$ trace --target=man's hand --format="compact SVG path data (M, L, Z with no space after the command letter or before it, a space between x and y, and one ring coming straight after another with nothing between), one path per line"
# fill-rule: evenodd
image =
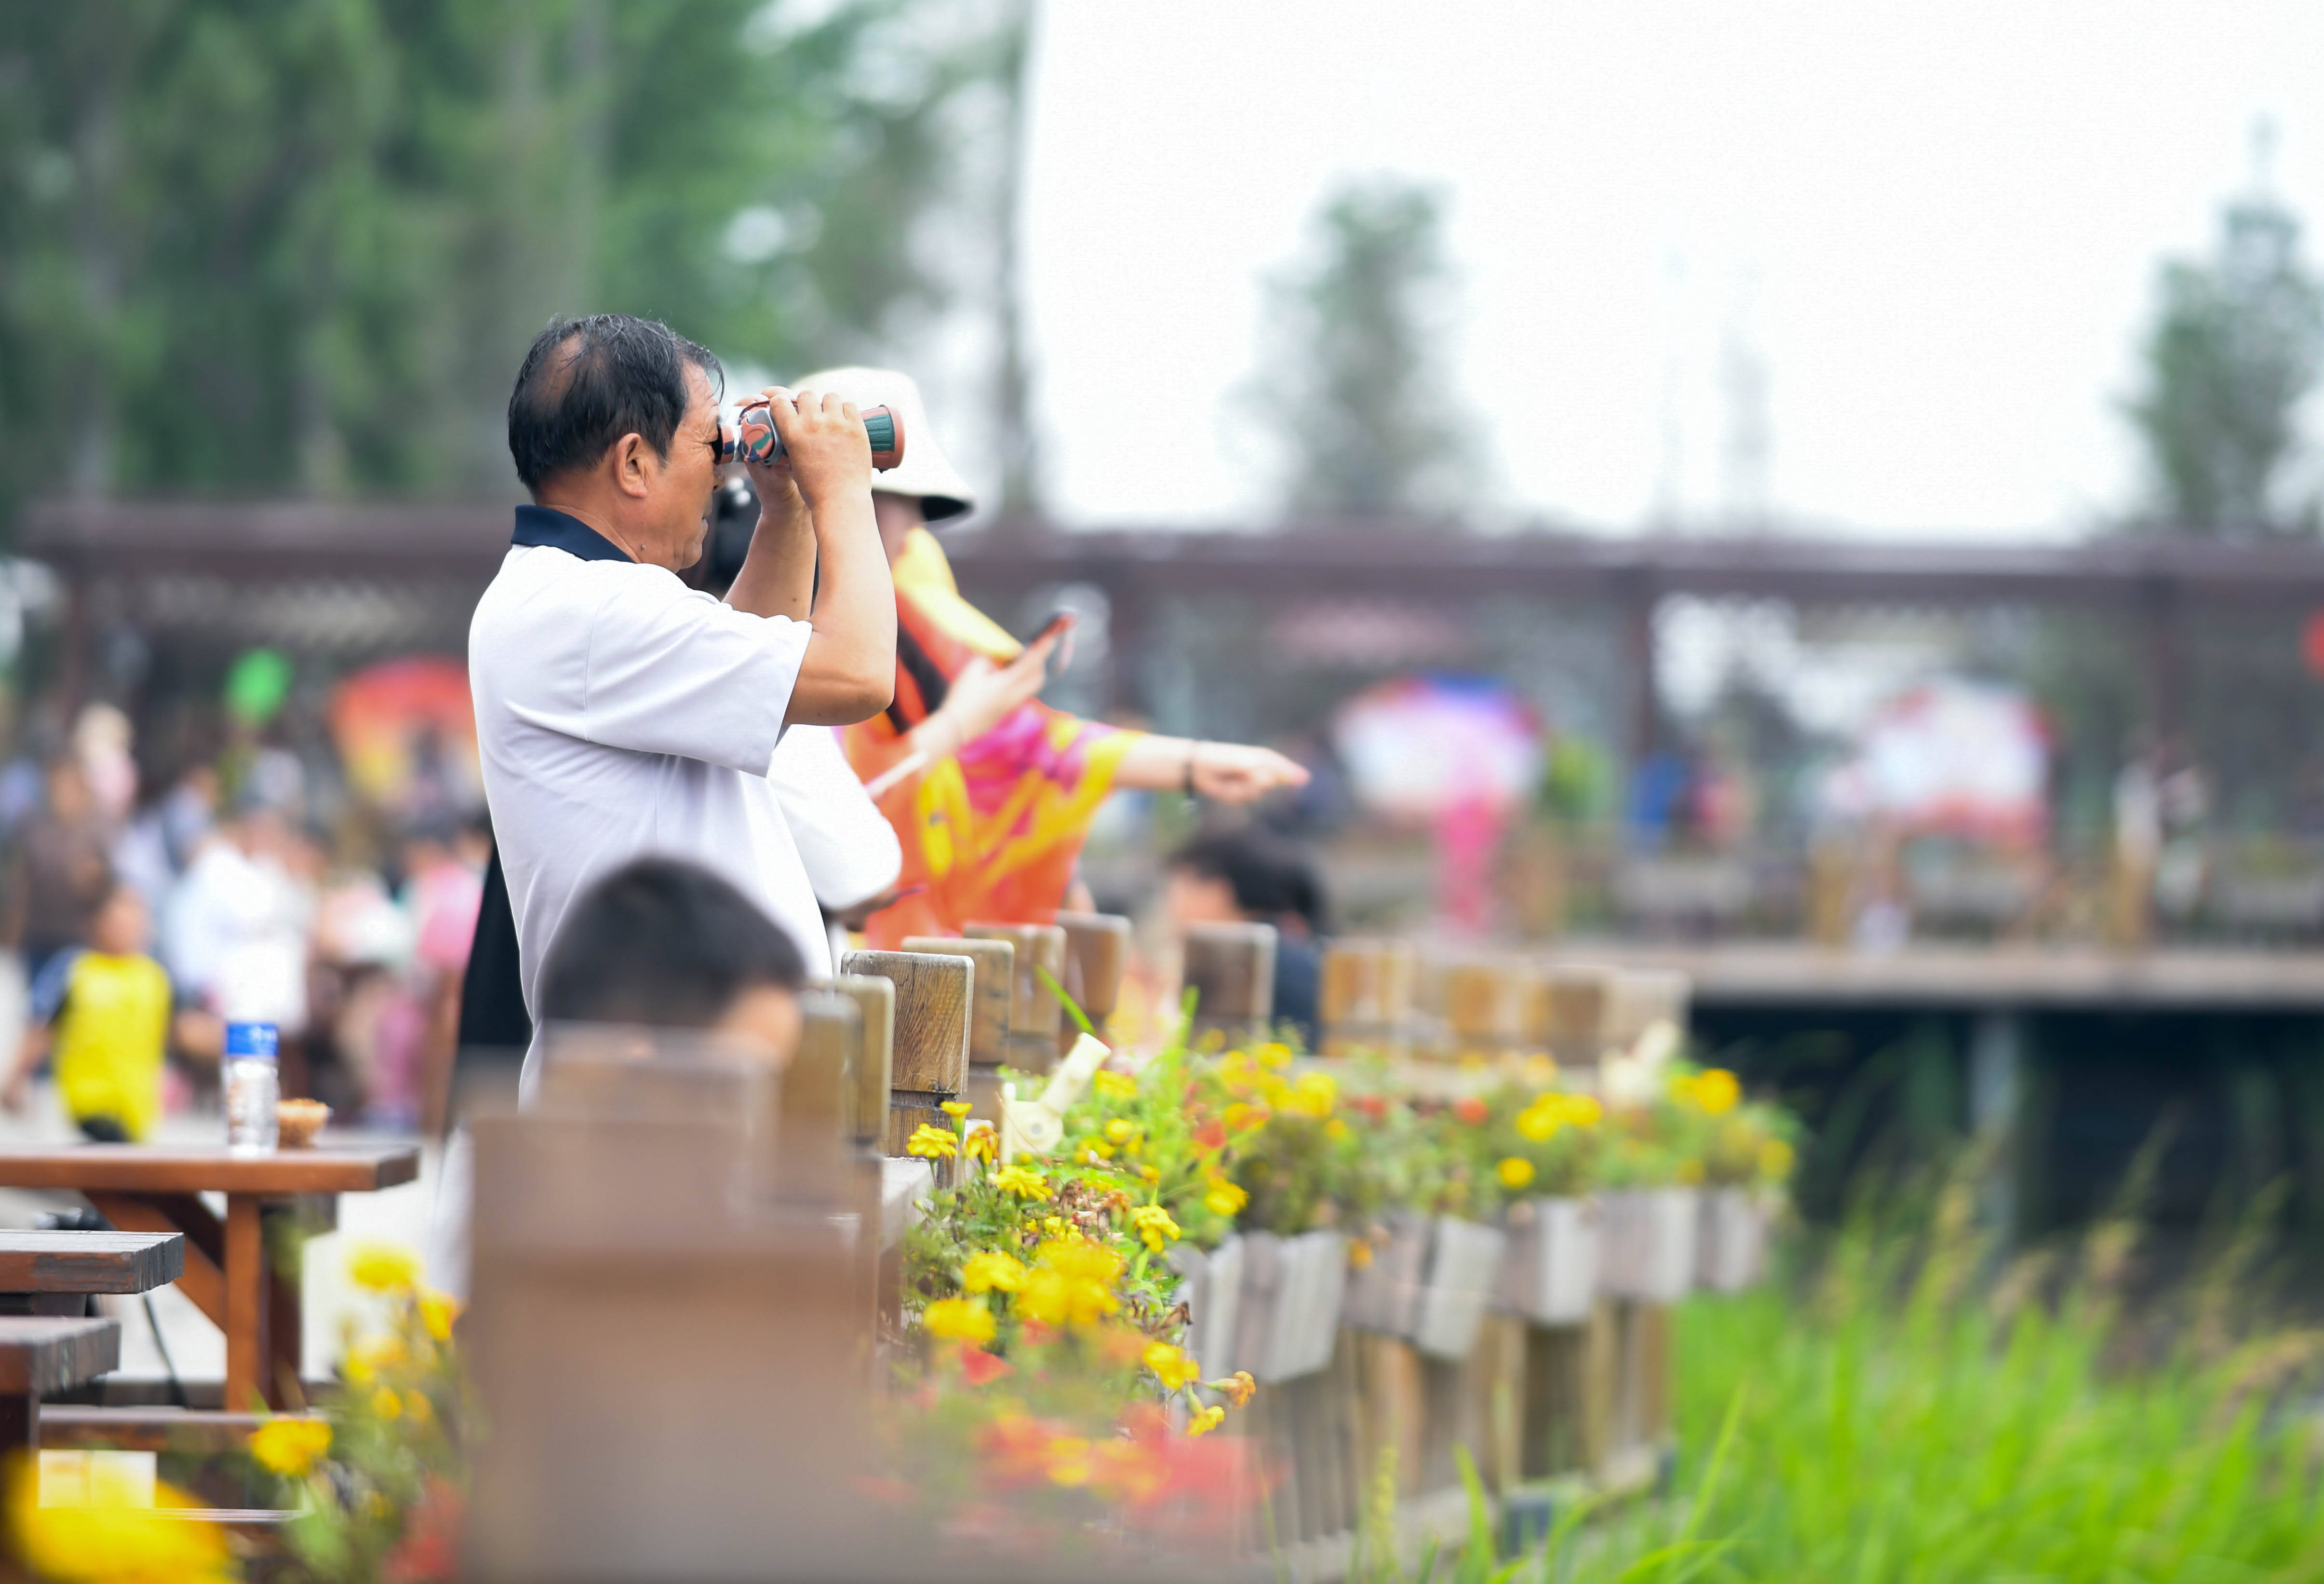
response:
M945 702L913 735L917 746L932 759L947 757L987 733L1041 691L1046 681L1047 662L1069 628L1062 625L1031 643L1006 667L999 667L979 655L950 680Z
M21 1115L26 1108L29 1097L28 1074L20 1072L12 1076L0 1089L0 1107L11 1115Z
M793 487L811 511L831 502L869 493L872 479L871 449L857 406L835 395L770 387L764 393L776 431L783 442L786 456L770 467L749 469L765 504L769 488Z
M1255 746L1206 741L1192 745L1192 782L1198 794L1233 805L1252 801L1278 788L1304 786L1311 777L1305 768L1275 750Z

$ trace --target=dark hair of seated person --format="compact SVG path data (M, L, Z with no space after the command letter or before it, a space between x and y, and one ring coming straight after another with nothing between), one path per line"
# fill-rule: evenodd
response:
M803 958L788 935L735 886L699 866L665 857L635 860L595 883L567 912L544 966L540 1000L543 1020L619 1024L667 1028L711 1028L748 992L764 987L796 992L804 983Z
M1248 829L1232 829L1199 834L1170 854L1167 866L1225 884L1232 892L1236 909L1250 920L1278 923L1296 919L1318 937L1328 932L1323 890L1312 866L1302 853L1280 840Z

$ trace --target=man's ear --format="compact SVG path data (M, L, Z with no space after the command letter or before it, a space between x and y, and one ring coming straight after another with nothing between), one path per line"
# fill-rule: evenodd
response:
M624 495L641 499L648 496L661 462L646 439L641 433L630 432L623 435L611 447L612 476L615 488Z

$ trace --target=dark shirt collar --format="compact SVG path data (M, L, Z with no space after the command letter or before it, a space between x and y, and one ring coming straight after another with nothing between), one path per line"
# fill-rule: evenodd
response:
M578 519L555 509L529 505L515 506L515 523L512 542L520 546L547 546L558 549L585 560L610 560L635 564L632 557Z

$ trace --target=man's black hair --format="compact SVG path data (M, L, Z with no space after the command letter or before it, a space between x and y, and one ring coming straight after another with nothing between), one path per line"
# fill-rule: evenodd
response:
M1278 840L1250 829L1228 829L1199 834L1171 854L1168 866L1226 884L1231 889L1238 911L1259 922L1271 922L1292 914L1303 919L1314 934L1327 933L1322 885L1304 854Z
M805 978L801 954L787 934L734 886L702 867L665 857L636 860L597 882L571 908L558 932L543 971L540 1000L542 1020L627 1024L655 1027L706 1028L715 1024L744 992L763 987L797 990Z
M570 470L590 467L624 433L639 432L664 460L688 404L687 366L700 367L715 391L723 393L723 368L714 355L658 322L617 313L555 320L532 344L517 375L508 406L508 441L520 479L537 496L543 484Z

